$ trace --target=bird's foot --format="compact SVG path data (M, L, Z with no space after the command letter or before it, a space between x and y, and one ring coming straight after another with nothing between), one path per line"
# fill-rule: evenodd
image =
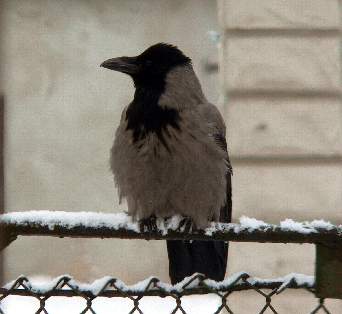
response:
M150 217L142 219L139 222L140 231L143 232L147 232L151 233L159 231L158 230L157 223L157 219L155 215L151 215Z
M195 227L191 218L189 217L184 217L180 222L178 227L177 230L185 233L191 233L194 229L195 231Z

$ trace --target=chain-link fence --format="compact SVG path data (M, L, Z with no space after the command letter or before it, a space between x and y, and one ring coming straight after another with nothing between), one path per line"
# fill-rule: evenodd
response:
M91 285L80 284L70 277L64 276L58 278L47 284L41 285L34 285L27 278L22 276L13 282L0 289L0 313L6 314L6 310L1 307L5 302L8 296L28 296L34 298L39 301L39 306L37 306L36 313L49 313L47 309L47 304L50 299L54 297L80 297L84 299L84 308L80 309L79 313L83 314L87 313L100 314L94 307L94 302L96 298L112 298L116 297L127 298L131 301L131 309L129 313L141 313L149 314L142 310L140 303L143 297L148 296L157 296L163 298L171 297L174 302L174 308L170 313L179 313L188 314L187 310L182 304L182 297L190 295L215 294L219 299L218 306L214 313L223 313L225 309L229 313L238 313L231 307L229 298L234 293L249 290L255 291L255 297L262 299L264 304L262 308L251 310L251 314L269 312L278 313L276 305L272 304L272 300L278 295L289 289L303 289L312 294L314 293L314 282L313 277L301 275L289 275L285 277L272 280L264 280L252 278L246 273L239 273L220 283L207 279L202 274L195 274L174 287L162 282L156 278L150 278L133 286L127 286L117 278L104 278ZM331 313L324 303L324 299L317 299L317 304L310 313ZM110 313L116 313L114 307Z

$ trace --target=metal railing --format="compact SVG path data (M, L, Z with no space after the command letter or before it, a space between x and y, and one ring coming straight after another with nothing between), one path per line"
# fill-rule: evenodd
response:
M80 309L81 314L89 313L100 314L94 306L94 302L99 298L111 298L118 297L130 299L132 306L128 313L145 313L141 306L142 298L146 296L152 296L164 298L171 298L174 302L174 306L170 313L193 313L182 304L182 298L191 295L215 294L219 300L217 308L211 313L240 313L232 307L230 302L231 296L244 291L252 291L263 300L263 306L252 313L279 313L276 305L272 303L273 299L288 289L300 289L317 296L317 304L312 308L310 313L331 313L325 303L325 297L331 297L325 288L319 287L313 276L308 276L292 274L281 278L264 280L255 278L246 273L238 273L221 282L216 282L206 278L200 274L195 274L174 286L162 282L157 278L150 278L134 286L127 286L117 278L107 277L100 280L93 284L81 284L68 276L62 276L43 286L36 285L23 275L0 289L0 314L7 314L4 305L9 296L27 296L38 300L38 305L35 313L49 313L46 306L47 302L57 297L82 297L85 301L84 308ZM140 230L139 225L132 222L128 216L120 216L120 220L115 214L93 214L96 219L96 224L89 223L89 215L84 220L81 213L63 213L59 215L55 212L51 215L47 212L36 212L31 215L25 212L0 215L0 250L21 235L34 235L64 237L121 238L156 240L174 239L193 240L221 240L228 241L251 242L292 243L314 243L317 247L332 248L333 252L342 247L342 226L336 226L320 221L309 223L299 223L291 221L284 222L279 225L273 225L251 219L243 221L239 224L232 224L213 223L207 230L195 230L189 233L173 223L168 223L163 220L158 222L158 229L153 231ZM328 285L334 297L340 297L341 281ZM316 266L316 278L322 280L322 272ZM334 268L330 268L328 272L334 272ZM323 277L323 286L327 283ZM114 308L111 312L116 313Z

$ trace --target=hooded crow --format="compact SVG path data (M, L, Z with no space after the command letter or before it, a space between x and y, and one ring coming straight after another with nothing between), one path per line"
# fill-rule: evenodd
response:
M119 194L120 200L126 199L129 213L135 219L147 224L157 217L168 218L176 214L188 217L195 228L203 229L212 221L230 222L232 209L231 192L231 180L232 168L229 160L225 135L225 123L217 108L208 102L203 93L198 79L193 69L191 59L186 56L176 46L160 43L152 46L136 57L124 57L108 59L101 64L102 67L124 73L130 76L134 82L135 92L133 100L123 111L111 151L110 165ZM196 272L202 273L209 278L219 281L224 279L227 264L228 244L220 241L193 241L167 240L167 246L169 261L169 273L173 285Z

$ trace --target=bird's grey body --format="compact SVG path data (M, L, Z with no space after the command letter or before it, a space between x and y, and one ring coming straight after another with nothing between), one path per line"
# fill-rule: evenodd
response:
M159 98L158 105L163 108L175 109L179 114L179 124L177 128L167 125L161 132L166 144L163 144L156 133L150 132L144 137L134 143L132 131L127 129L128 122L126 118L127 108L123 112L111 152L111 167L120 197L127 200L129 214L138 220L154 215L158 217L169 217L176 214L190 217L198 228L205 228L210 220L219 220L220 210L227 201L226 188L227 183L226 174L231 169L227 159L227 154L217 143L217 135L225 136L225 127L224 122L217 108L213 105L208 103L202 92L201 87L191 65L175 67L166 76L165 92Z
M203 94L200 84L192 68L191 60L187 57L175 46L161 43L150 47L137 57L123 57L110 59L102 63L103 67L130 75L135 85L134 100L124 109L111 151L110 164L119 193L120 199L127 199L129 215L141 222L153 217L168 217L178 214L189 217L197 228L204 228L212 221L230 222L232 209L231 194L231 170L225 138L225 124L217 108L208 102ZM228 244L221 241L190 241L167 240L170 279L173 284L196 272L204 273L210 279L223 280L227 266Z

